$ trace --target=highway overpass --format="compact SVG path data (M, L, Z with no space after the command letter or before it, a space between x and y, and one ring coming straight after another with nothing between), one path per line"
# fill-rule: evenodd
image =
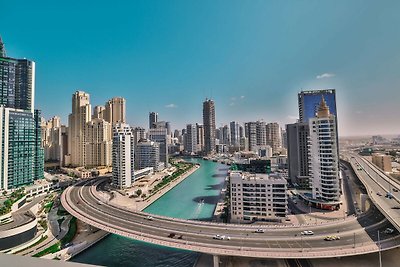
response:
M79 183L66 189L61 198L62 204L66 210L79 219L100 229L116 234L142 241L169 247L215 255L222 255L267 258L320 258L339 257L378 252L377 236L372 233L381 232L381 246L383 250L398 247L400 243L400 237L397 233L393 235L387 235L382 232L391 224L382 217L377 216L373 211L359 217L350 217L345 220L337 221L319 225L270 225L228 224L178 219L161 216L153 215L151 220L147 219L150 214L130 210L108 203L97 189L101 183L106 182L105 178L97 181L92 180ZM329 235L341 236L340 240L326 242L323 238ZM212 238L217 234L230 236L231 240L216 240ZM303 236L299 233L305 230L315 231L313 236ZM265 228L265 233L254 233L257 228ZM169 237L171 233L175 234L173 238Z
M400 231L400 184L388 176L373 164L361 156L352 152L342 153L345 158L351 165L357 176L366 188L370 198L375 205L385 216L392 224L396 228ZM393 197L390 199L385 196L389 192Z

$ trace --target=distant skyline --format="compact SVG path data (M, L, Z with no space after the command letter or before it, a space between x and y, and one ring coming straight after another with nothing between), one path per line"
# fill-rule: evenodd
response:
M97 1L96 4L76 1L61 3L48 0L37 2L23 0L18 2L6 1L1 4L0 31L8 56L36 61L36 88L35 103L46 119L58 115L65 124L71 109L72 94L79 89L90 94L92 106L102 105L114 96L126 97L128 123L147 128L149 111L159 112L159 120L170 121L173 129L181 129L188 123L202 122L202 104L206 97L215 99L217 127L234 120L241 122L263 119L267 122L292 123L298 118L297 93L302 90L336 88L340 135L400 134L400 62L399 1L374 1L370 0L336 1L143 1L122 2Z

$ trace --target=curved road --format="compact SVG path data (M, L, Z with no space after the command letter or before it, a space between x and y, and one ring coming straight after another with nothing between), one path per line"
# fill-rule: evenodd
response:
M382 250L400 246L400 237L398 233L390 235L384 235L383 230L392 225L382 216L377 216L372 212L365 216L320 225L300 226L271 226L224 224L177 219L154 215L152 220L147 219L148 213L131 211L111 205L99 196L97 188L100 184L106 182L106 178L97 181L91 180L72 186L65 190L61 198L63 207L77 218L105 231L148 242L161 245L216 255L224 255L269 258L321 258L346 256L369 253L378 251L376 232L381 231L381 242ZM212 238L216 234L231 236L231 240L216 240ZM324 237L328 235L335 235L340 236L341 240L331 241L325 241ZM314 236L303 236L299 233L304 230L314 230ZM254 233L256 228L264 228L266 233ZM167 237L172 233L176 234L174 238ZM182 235L182 239L177 238Z

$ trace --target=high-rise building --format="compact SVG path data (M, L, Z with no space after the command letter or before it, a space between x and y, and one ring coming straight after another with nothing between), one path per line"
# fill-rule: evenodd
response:
M105 119L105 106L99 105L94 107L94 111L92 117L92 119L97 119L95 118L101 119Z
M230 142L231 146L238 147L239 147L240 143L239 126L240 126L237 122L233 121L231 121L230 124Z
M204 137L204 153L207 155L215 153L215 149L216 142L215 144L216 134L215 112L215 106L214 101L210 99L206 99L203 103L203 115Z
M255 122L249 122L245 123L245 136L247 139L247 145L246 150L255 151L257 150L257 123Z
M196 123L196 127L197 135L196 133L197 139L197 151L199 152L203 152L204 150L204 126Z
M40 111L34 109L35 77L35 62L25 59L18 59L7 57L4 45L0 37L0 116L1 120L0 125L1 158L0 163L0 189L11 189L22 185L31 184L33 180L43 178L44 155L41 138L41 120Z
M152 141L159 143L159 154L160 158L159 160L164 163L167 168L168 164L168 139L169 139L166 128L154 128L149 130L149 139Z
M184 148L185 152L189 153L197 153L197 147L198 149L197 140L197 129L195 124L187 124L186 129L185 137Z
M289 178L293 184L297 184L304 188L309 188L309 177L308 154L308 147L309 127L308 123L299 123L287 124L286 126L288 161L288 170Z
M143 169L149 167L153 167L155 171L159 170L160 162L159 147L159 143L148 140L143 139L137 144L136 148L135 165L138 169Z
M140 127L134 127L133 130L134 137L134 141L135 147L141 139L146 139L146 130L144 128Z
M108 100L106 104L105 103L104 118L105 120L113 125L117 123L126 123L126 101L124 98L120 97L115 97L109 100Z
M149 129L155 128L155 124L158 120L158 113L154 112L150 112L149 115Z
M69 116L68 121L69 121L68 126L68 150L70 157L70 164L73 166L85 166L85 129L86 125L91 119L91 111L90 98L89 94L82 91L77 91L73 94L72 101L72 112Z
M134 173L134 139L131 127L127 124L122 123L118 123L113 127L112 158L112 173L113 171L112 184L116 187L122 189L131 187L133 182L135 178Z
M308 123L310 119L316 117L316 113L317 113L321 98L323 96L329 108L330 113L334 115L337 119L336 98L336 93L335 89L326 89L324 90L317 90L301 91L298 95L299 117L299 121L302 122Z
M282 138L281 129L278 123L274 122L275 123L268 123L266 126L267 145L269 145L272 149L272 151L274 154L279 152L281 150L282 146Z
M44 157L45 161L60 162L62 159L61 153L62 141L61 134L62 136L60 117L55 116L46 122L43 122L41 126L42 130L41 129L42 135L42 141L44 149Z
M25 59L18 59L7 57L5 53L5 48L0 37L0 46L3 46L0 58L0 104L5 107L29 111L33 114L34 110L35 78L35 62Z
M317 206L327 209L337 207L340 202L340 184L338 164L339 160L337 139L336 132L336 119L335 115L331 114L329 108L324 99L324 96L322 96L315 118L309 119L310 136L309 139L309 164L310 184L312 188L312 195L313 199L322 200L322 203L317 203Z
M85 167L112 166L112 124L102 119L96 118L87 123L85 127Z
M256 136L257 142L256 140L257 146L266 146L267 144L267 134L266 123L263 121L257 121L256 124Z

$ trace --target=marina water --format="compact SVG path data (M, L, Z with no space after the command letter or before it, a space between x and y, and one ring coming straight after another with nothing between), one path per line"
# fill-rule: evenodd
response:
M227 174L228 166L213 162L200 159L188 159L186 160L195 163L200 163L200 168L195 172L160 198L143 211L155 214L178 218L201 220L211 220L212 216ZM198 257L198 253L153 245L116 235L110 235L92 247L73 258L72 261L75 262L108 266L129 266L136 267L143 266L150 267L154 266L187 267L192 267Z

